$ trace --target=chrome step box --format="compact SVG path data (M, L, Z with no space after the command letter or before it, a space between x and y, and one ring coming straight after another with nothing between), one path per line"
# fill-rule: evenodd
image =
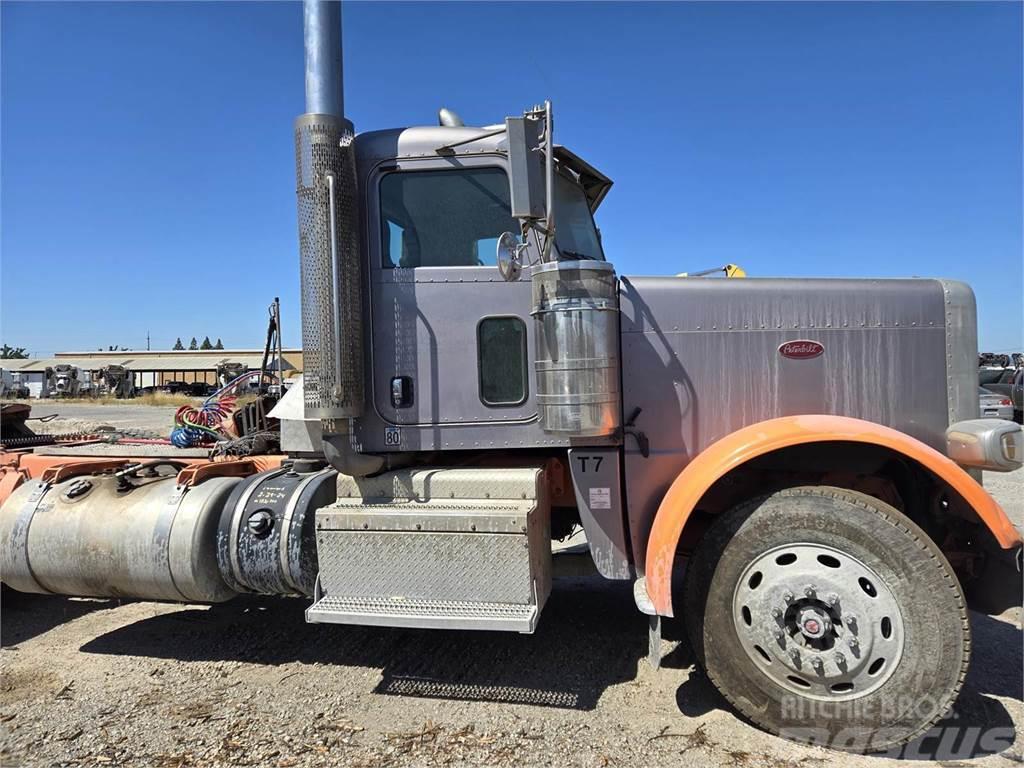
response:
M550 513L542 467L487 469L409 469L386 473L373 478L338 477L338 502L315 513L319 572L314 603L306 612L307 621L404 627L533 631L551 586Z

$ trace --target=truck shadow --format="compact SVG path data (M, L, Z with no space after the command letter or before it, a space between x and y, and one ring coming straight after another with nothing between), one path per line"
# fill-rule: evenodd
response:
M9 648L43 634L60 625L97 611L113 609L129 601L93 598L70 598L20 593L0 584L0 606L3 620L0 624L0 647Z
M305 624L306 599L245 597L218 606L180 610L128 624L86 642L79 650L88 653L161 658L182 661L237 661L271 667L295 662L310 666L316 675L332 675L331 666L379 669L382 675L373 692L383 695L521 704L592 711L607 687L635 679L639 664L646 664L646 621L634 609L630 584L591 579L558 580L535 635ZM966 760L1009 750L1016 736L1016 725L999 698L1023 699L1022 631L1010 623L972 612L974 663L952 713L898 755L907 760ZM48 596L18 595L3 602L3 645L25 641L63 622L118 605L118 601L82 601ZM733 711L695 664L680 620L666 620L663 630L667 640L680 642L662 661L667 670L691 668L686 680L677 688L677 706L684 715L697 718L713 710Z
M878 757L934 761L957 761L1001 753L1011 748L1016 739L1017 727L1006 707L994 696L1024 701L1024 655L1022 651L1023 630L1010 623L972 611L972 664L964 685L950 713L923 735L895 753L881 753ZM698 717L716 709L734 711L699 668L695 667L687 679L677 690L677 706L687 716ZM692 651L684 642L664 663L673 666L684 666L694 663Z
M316 666L317 674L331 675L330 666L380 668L382 676L374 690L377 694L524 704L591 711L607 687L636 678L637 662L646 655L646 620L634 609L630 583L594 586L594 579L559 580L534 636L495 632L417 630L305 623L303 613L309 602L292 598L241 598L207 609L188 609L153 617L119 628L85 643L80 650L87 653L156 657L186 661L236 661L273 666L295 662Z

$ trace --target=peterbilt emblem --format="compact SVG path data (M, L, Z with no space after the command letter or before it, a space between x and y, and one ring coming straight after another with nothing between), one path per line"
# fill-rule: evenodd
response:
M778 348L779 354L786 358L800 360L816 358L824 353L824 346L818 342L810 340L796 340L782 343Z

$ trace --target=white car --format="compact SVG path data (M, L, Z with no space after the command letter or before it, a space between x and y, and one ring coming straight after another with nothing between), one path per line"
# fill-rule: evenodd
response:
M983 387L979 387L980 413L981 418L997 418L1013 420L1014 416L1014 409L1010 398L1005 395L993 392Z

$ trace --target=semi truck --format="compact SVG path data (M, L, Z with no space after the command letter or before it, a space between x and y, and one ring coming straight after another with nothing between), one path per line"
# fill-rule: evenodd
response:
M123 364L110 364L97 371L97 377L101 385L101 393L119 399L133 398L136 394L135 377L134 372Z
M294 124L304 379L285 396L297 415L282 420L280 456L209 461L180 451L138 458L23 456L0 512L0 565L5 583L25 592L219 603L243 593L303 596L307 622L530 633L536 628L561 565L551 542L582 528L594 573L630 584L652 665L660 664L662 620L683 621L698 662L735 710L769 732L855 751L886 750L920 736L952 706L965 679L971 647L968 605L995 612L1020 603L1021 535L980 483L982 471L1017 470L1024 455L1020 429L1006 421L978 419L976 306L969 285L945 279L799 279L624 275L615 269L594 221L613 181L554 137L553 105L547 101L490 126L469 127L447 109L436 124L356 133L343 108L340 6L319 0L304 3L306 112Z
M83 376L80 367L68 364L58 364L51 368L47 367L44 376L44 382L43 386L47 397L54 398L74 398L81 395L83 388L91 388L91 383L86 380L88 376Z

